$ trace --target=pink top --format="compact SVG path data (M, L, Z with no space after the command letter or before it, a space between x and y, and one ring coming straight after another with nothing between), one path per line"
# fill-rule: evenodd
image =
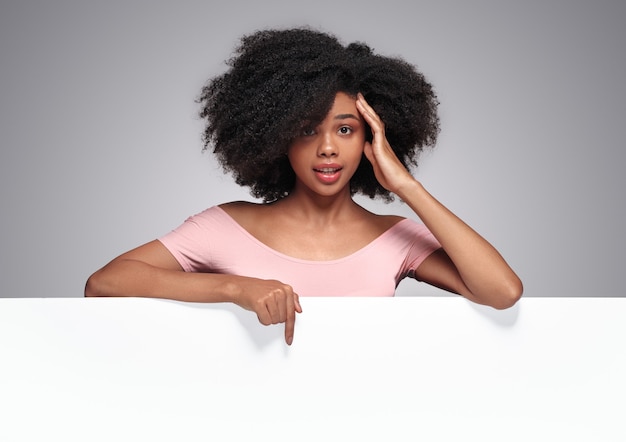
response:
M187 272L209 272L278 280L293 287L298 296L393 296L398 283L407 276L411 276L424 259L441 246L426 227L409 219L403 219L358 251L339 259L328 261L313 261L294 258L272 249L254 237L217 205L189 218L179 227L159 239Z

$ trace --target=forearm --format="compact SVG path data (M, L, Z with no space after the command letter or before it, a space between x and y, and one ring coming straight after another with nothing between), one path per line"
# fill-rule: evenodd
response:
M224 302L233 300L233 276L229 275L202 273L195 273L159 268L138 260L128 259L117 259L95 273L88 279L85 289L85 296L89 297L96 296L128 296L161 298L197 302Z
M139 297L163 298L183 301L211 303L218 302L232 302L245 309L255 312L260 322L265 325L281 323L285 323L285 339L288 344L292 344L296 313L302 312L297 293L293 291L292 287L279 281L225 274L186 272L160 240L153 240L121 255L93 274L86 283L85 296Z
M412 180L397 192L398 196L409 205L440 243L454 265L467 289L467 293L461 293L476 302L500 308L509 306L516 302L522 294L522 283L497 250L487 241L437 200L416 180Z
M385 125L375 111L365 100L360 93L356 102L358 110L371 128L373 136L372 141L365 143L364 154L371 163L378 182L386 189L396 194L409 205L441 244L447 256L438 260L428 272L432 282L453 290L479 303L490 305L497 308L505 308L515 303L522 293L522 283L497 251L483 238L428 193L418 181L414 178L400 161L385 136Z

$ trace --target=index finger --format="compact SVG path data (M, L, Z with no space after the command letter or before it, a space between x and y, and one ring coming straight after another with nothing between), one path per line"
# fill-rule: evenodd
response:
M288 345L291 345L293 341L295 325L296 309L294 297L298 295L293 294L289 294L286 298L286 310L285 333L285 340Z

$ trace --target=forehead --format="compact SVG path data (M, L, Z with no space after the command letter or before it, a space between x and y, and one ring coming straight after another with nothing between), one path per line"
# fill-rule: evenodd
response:
M349 118L353 117L357 119L361 120L362 118L356 106L356 99L357 98L343 92L338 92L336 95L332 106L325 118L326 119L345 118Z

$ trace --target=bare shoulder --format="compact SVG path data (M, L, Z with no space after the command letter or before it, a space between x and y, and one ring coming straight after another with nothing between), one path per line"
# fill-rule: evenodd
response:
M270 217L267 204L249 202L245 201L234 201L218 205L223 210L240 225L249 230L263 222L263 220Z
M236 219L239 217L244 217L253 215L257 216L259 212L263 208L264 204L250 202L246 201L233 201L231 202L224 203L217 206L219 207L232 217Z
M381 233L391 228L398 223L406 219L404 217L396 215L381 215L368 212L367 218L369 223L373 226Z

